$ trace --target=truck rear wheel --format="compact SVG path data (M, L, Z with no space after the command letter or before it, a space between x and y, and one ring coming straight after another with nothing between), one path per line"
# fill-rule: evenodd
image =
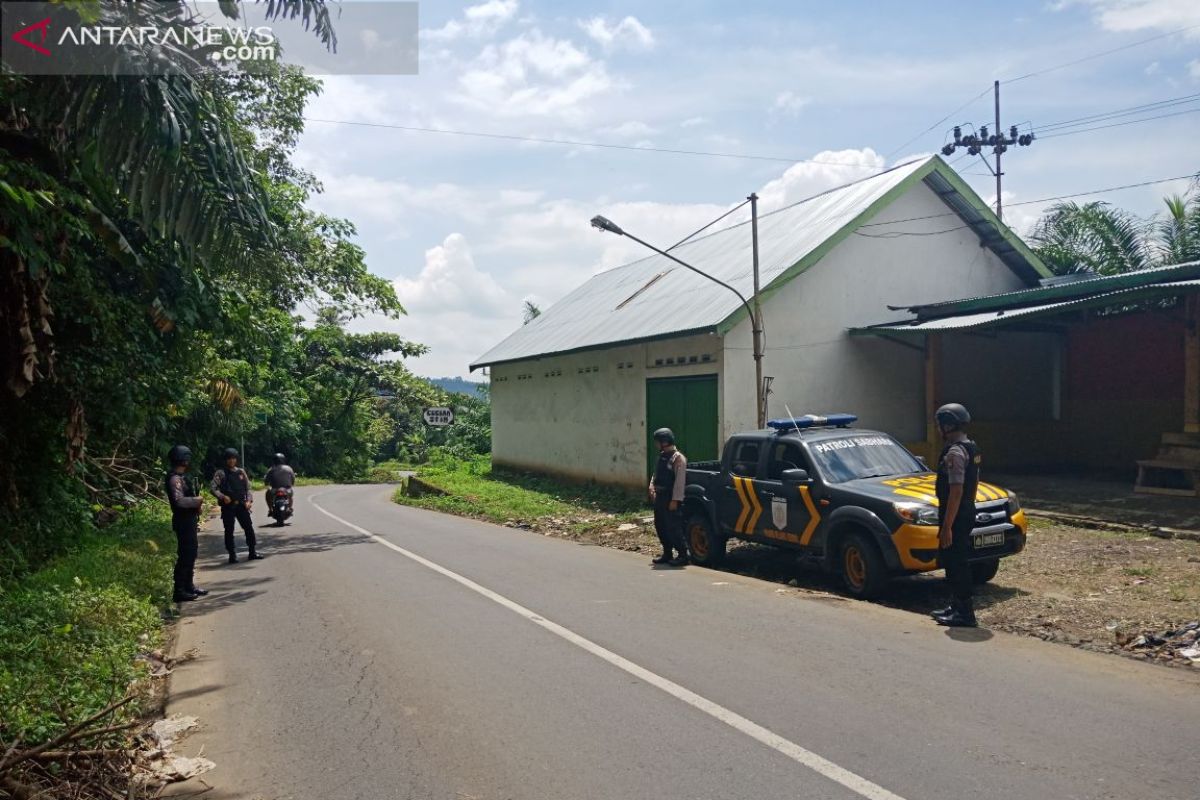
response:
M694 563L704 566L718 566L723 560L726 554L727 541L716 533L707 517L701 514L693 514L686 519L685 534L691 554L691 559Z
M970 565L972 580L975 585L982 585L991 581L996 575L998 571L1000 563L1000 559L993 559L987 561L971 563Z
M842 580L849 592L856 597L867 599L878 596L886 585L888 577L885 563L875 544L867 535L856 531L848 534L840 541L839 562Z

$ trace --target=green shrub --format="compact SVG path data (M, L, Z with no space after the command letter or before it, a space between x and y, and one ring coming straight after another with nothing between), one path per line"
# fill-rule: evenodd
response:
M124 513L106 528L89 532L66 554L11 587L0 599L0 726L0 739L32 745L52 737L72 722L91 715L124 696L144 670L135 659L138 653L160 644L163 607L169 600L175 546L165 505L156 502ZM116 720L128 719L138 709L126 708Z

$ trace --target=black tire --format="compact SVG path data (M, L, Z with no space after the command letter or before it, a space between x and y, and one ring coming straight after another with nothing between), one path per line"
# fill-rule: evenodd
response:
M838 555L838 569L844 585L850 594L861 599L870 599L878 596L887 585L889 577L885 563L876 545L867 534L856 531L849 533L840 540Z
M714 567L719 566L724 560L726 553L727 540L714 532L711 522L705 515L697 513L687 517L684 528L684 535L687 541L692 561L701 566Z
M1000 559L991 559L993 560L971 563L970 566L972 580L975 585L982 585L991 581L996 575L998 571L1000 563Z

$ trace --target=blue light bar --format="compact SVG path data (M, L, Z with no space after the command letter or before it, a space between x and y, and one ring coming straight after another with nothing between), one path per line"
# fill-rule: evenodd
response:
M840 413L821 416L809 414L793 418L771 420L767 422L768 427L780 432L820 427L847 427L857 421L857 415Z

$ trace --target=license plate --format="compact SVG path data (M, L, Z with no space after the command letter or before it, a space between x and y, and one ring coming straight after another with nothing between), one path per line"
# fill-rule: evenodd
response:
M1005 536L1003 532L994 532L996 533L978 534L973 536L973 545L976 549L1001 546L1005 543Z

